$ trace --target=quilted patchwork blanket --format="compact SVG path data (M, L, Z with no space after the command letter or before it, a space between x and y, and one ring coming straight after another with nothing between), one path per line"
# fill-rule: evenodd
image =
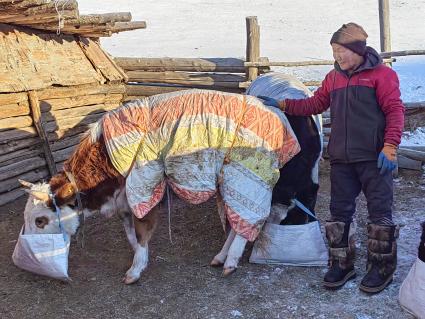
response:
M205 202L219 190L223 202L225 215L231 226L236 232L250 241L254 241L270 211L272 190L279 177L279 169L300 151L300 146L284 114L279 110L263 105L260 100L252 96L204 90L186 90L130 101L119 108L106 114L102 119L102 129L108 153L113 165L126 179L126 191L129 204L134 214L139 218L145 216L163 197L167 183L178 196L194 204Z

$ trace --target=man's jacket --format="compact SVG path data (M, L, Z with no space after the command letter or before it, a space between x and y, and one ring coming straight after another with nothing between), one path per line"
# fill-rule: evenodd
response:
M335 61L335 68L327 74L320 87L311 98L296 100L286 100L286 113L294 115L308 115L321 113L330 107L331 119L331 135L328 146L328 152L332 162L352 163L372 160L376 160L385 142L395 145L399 145L404 124L404 107L400 98L399 82L396 72L382 63L382 59L374 49L368 47L364 63L350 75L341 69Z

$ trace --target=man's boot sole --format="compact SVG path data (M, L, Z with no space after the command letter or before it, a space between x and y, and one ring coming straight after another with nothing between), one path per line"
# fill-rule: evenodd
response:
M393 280L393 275L391 275L383 284L377 287L368 287L361 284L359 285L359 289L364 292L369 293L376 293L380 292L386 288Z
M325 288L330 289L338 289L345 285L346 282L350 280L355 278L356 276L355 270L352 270L341 280L337 282L329 282L323 281L323 284Z

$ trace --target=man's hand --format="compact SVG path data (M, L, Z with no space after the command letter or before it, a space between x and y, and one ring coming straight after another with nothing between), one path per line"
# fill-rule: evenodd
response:
M396 167L397 163L397 159L396 155L397 151L397 147L394 145L388 143L384 143L384 146L380 153L378 158L377 167L381 169L380 172L381 176L387 172L392 172Z
M263 100L263 104L270 106L276 107L282 110L283 112L285 109L286 105L284 100L279 101L276 99L265 96L260 95L257 97Z

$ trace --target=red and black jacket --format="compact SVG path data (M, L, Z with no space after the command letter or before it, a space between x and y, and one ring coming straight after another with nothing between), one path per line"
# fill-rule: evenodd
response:
M372 160L376 160L385 142L398 146L400 142L404 123L404 107L400 98L399 82L396 72L382 63L382 59L374 49L367 47L364 63L350 75L339 68L339 64L335 63L335 69L329 72L323 81L321 86L310 98L298 100L292 99L287 99L285 112L294 115L305 115L319 114L330 107L331 117L331 135L328 147L328 151L331 162L351 163Z

